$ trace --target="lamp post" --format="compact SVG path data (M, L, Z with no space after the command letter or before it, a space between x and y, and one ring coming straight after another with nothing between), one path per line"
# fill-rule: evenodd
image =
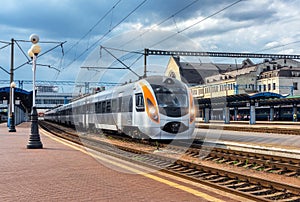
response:
M11 91L9 92L11 92L10 97L10 112L9 119L10 119L9 130L7 131L12 132L16 132L15 126L15 122L14 107L14 90L16 86L15 82L11 82L10 87Z
M36 61L37 57L41 50L40 46L37 44L39 41L39 37L36 35L34 34L30 36L30 39L33 44L29 50L28 49L28 54L32 59L33 82L33 100L31 114L31 132L29 140L27 145L27 149L41 149L43 148L42 141L41 143L38 127L38 116L35 104L35 97L36 97L35 92L35 88L36 68Z

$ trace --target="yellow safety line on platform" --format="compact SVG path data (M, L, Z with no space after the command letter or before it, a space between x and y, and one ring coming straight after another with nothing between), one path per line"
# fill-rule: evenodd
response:
M116 162L111 161L107 159L96 155L84 150L77 145L72 145L71 143L56 137L54 137L49 133L45 131L42 131L43 134L52 139L65 145L82 152L95 158L100 159L104 161L119 167L135 173L138 174L142 175L146 177L162 183L166 184L170 186L184 191L203 198L209 201L219 202L223 202L224 201L204 193L177 183L158 177L154 175L145 173L131 167L126 166Z

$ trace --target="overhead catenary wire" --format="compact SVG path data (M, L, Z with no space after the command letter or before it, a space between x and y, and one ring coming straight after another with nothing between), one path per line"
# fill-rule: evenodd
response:
M265 51L274 49L283 47L298 43L300 43L300 40L296 41L295 41L288 43L282 44L268 48L262 49L257 52L264 52Z
M46 51L41 54L40 54L36 57L39 58L44 55L60 46L61 48L63 44L67 42L65 41L63 42L57 42L55 43L60 43L54 47L49 49L49 50ZM25 55L28 61L26 62L25 62L14 69L15 70L16 70L24 66L25 65L30 64L31 60L29 59L27 55ZM20 46L19 47L23 53L24 55L24 52ZM24 42L30 42L28 41L21 41ZM18 40L16 41L20 41L22 40ZM47 42L42 42L45 43ZM53 43L55 42L50 42ZM40 41L39 43L41 43Z
M239 3L245 0L238 0L217 11L195 23L181 30L179 30L175 33L165 38L150 46L151 47L152 47L165 41L187 30L204 21L226 10ZM172 18L174 19L175 14L177 15L179 13L186 9L190 6L197 2L198 1L195 1L176 12L176 13L163 20L159 25L160 25L168 20ZM144 34L150 31L148 30L139 35L140 38L143 34ZM134 62L136 63L142 57L138 57L138 59ZM137 53L142 54L144 54L145 53L139 52ZM114 49L116 50L122 50L120 49ZM133 51L127 51L130 52L135 52ZM178 28L176 24L177 30ZM123 43L123 45L121 47L125 45ZM127 44L128 42L124 43ZM109 49L113 49L114 48L111 48ZM130 42L133 40L129 41Z
M179 34L195 26L196 25L197 25L210 18L228 9L244 0L238 0L219 10L204 18L183 29L165 38L150 46L151 47L153 47Z
M142 1L140 4L139 4L130 12L116 24L111 28L103 35L97 40L92 44L84 50L75 58L68 64L64 67L66 68L68 67L81 57L88 51L96 45L102 40L110 33L122 23L131 15L144 4L147 0Z
M114 10L116 6L117 8L117 5L123 0L119 0L102 16L85 34L77 41L77 42L64 52L66 53L64 54L67 54L76 46L89 34L105 19L110 12L112 12L113 8Z
M141 37L155 28L159 27L161 25L170 19L175 17L177 15L193 5L194 4L200 0L194 0L194 1L182 8L177 11L173 14L164 19L157 24L156 24L148 29L146 30L138 36L140 38ZM135 36L134 38L133 38L120 46L118 47L123 47L129 43L137 39L136 38Z

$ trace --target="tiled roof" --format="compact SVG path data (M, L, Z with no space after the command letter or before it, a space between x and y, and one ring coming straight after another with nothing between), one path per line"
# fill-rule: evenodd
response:
M218 73L223 73L230 69L236 69L232 67L232 64L223 64L203 63L193 63L181 62L179 63L180 67L180 71L182 79L184 78L187 81L185 82L191 85L204 84L205 82L205 78L210 76L220 74ZM240 68L240 65L237 67Z

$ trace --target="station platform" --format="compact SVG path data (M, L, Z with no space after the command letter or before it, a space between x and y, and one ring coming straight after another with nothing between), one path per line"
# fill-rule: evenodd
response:
M300 122L284 121L256 121L256 124L249 124L249 121L232 121L227 124L223 122L225 121L215 120L210 120L208 124L202 121L199 121L196 123L196 127L209 129L210 128L225 130L239 131L252 132L273 133L287 134L296 135L300 135Z
M30 121L16 126L17 133L9 133L5 123L0 124L0 201L245 201L245 199L237 197L225 192L170 176L159 171L151 172L144 172L144 168L120 162L115 159L106 159L104 164L103 156L97 158L95 154L91 155L85 149L56 138L40 130L40 134L44 149L26 149L30 133ZM107 166L110 164L114 166Z

